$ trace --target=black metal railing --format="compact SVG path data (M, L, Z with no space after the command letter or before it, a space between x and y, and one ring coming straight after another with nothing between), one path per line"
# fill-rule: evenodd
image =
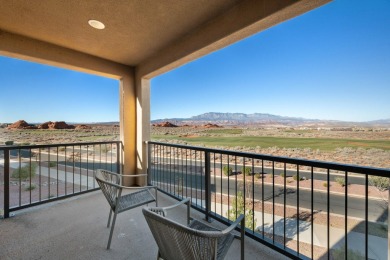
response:
M214 219L227 224L234 220L240 214L246 214L246 235L276 250L289 257L297 259L346 259L353 256L365 259L388 259L388 218L389 182L390 170L307 160L196 147L155 142L148 142L149 156L148 167L149 183L157 186L159 190L177 199L191 198L193 207L205 214L207 220Z
M11 212L25 208L91 191L97 190L98 187L94 179L94 170L99 169L105 169L116 172L121 172L123 157L123 150L122 143L118 141L111 142L99 142L43 145L22 145L0 146L0 184L0 209L3 209L4 218L8 218Z

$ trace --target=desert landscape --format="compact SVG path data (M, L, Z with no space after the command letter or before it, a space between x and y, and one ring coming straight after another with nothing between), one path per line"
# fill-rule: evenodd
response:
M386 125L348 124L344 123L285 119L273 120L268 119L264 121L248 122L237 120L204 119L196 120L170 119L151 122L151 140L160 142L270 155L382 168L390 168L390 128ZM70 193L80 192L95 187L92 179L94 168L105 167L111 170L115 168L117 150L115 144L100 145L79 145L75 147L62 147L31 150L32 158L12 155L14 169L10 184L12 207L20 204L63 196ZM300 192L310 191L312 184L316 193L323 194L327 192L340 195L345 192L345 183L341 173L332 172L330 182L303 177L308 170L302 165L300 169L302 176L297 180L294 175L283 174L278 171L275 175L270 173L271 162L265 161L264 165L267 169L261 175L259 172L260 162L249 159L228 158L214 154L213 159L215 163L211 169L212 179L228 182L246 183L248 191L256 189L258 194L259 187L275 185L279 195L286 190L293 193L299 188ZM113 141L119 141L119 123L76 124L54 121L37 124L30 124L23 120L0 125L0 145L62 144ZM183 157L188 158L192 162L184 172L191 172L191 178L203 175L203 168L196 164L203 159L191 150L159 150L155 148L151 152L151 173L159 176L156 181L163 190L166 184L160 180L165 173L174 174L174 183L169 185L178 194L192 193L196 181L186 188L183 183L188 177L177 169L183 170L185 166L180 164ZM272 213L279 219L285 213L282 202L275 194L275 206L270 201L262 202L263 196L246 194L249 206L253 211L254 217L261 228L256 231L272 239L272 229L261 221L268 221ZM327 224L327 213L316 209L311 217L309 207L301 205L298 212L294 205L287 207L286 215L295 227L296 219L309 227L312 220L318 228ZM228 211L227 206L234 204L234 197L225 194L220 186L212 195L212 203L221 215L226 215ZM387 231L382 219L372 219L370 214L369 235L386 239ZM363 199L364 186L356 182L356 176L349 174L348 194L357 199ZM370 182L368 193L370 200L380 204L388 201L388 192L379 189ZM364 222L360 217L348 217L348 231L358 234L364 233ZM345 219L341 214L331 213L332 232L344 232ZM23 180L15 175L15 171L21 175L23 167L30 167L30 178ZM235 172L226 176L223 164L228 164L231 159L232 166L237 163ZM299 244L301 252L310 253L310 245L302 240ZM246 174L243 162L256 167L254 172ZM316 245L316 252L321 255L326 253L325 247ZM38 174L31 174L32 165L31 161L36 162L33 167L39 167ZM287 245L293 249L298 245L293 238ZM196 191L194 197L205 197L201 191ZM276 162L275 167L280 170L284 166ZM305 228L301 234L309 233L310 229ZM275 235L274 239L278 241L283 238ZM294 172L294 166L289 164L290 170ZM171 162L172 157L177 164ZM387 220L387 214L382 216Z
M74 125L61 121L51 122L51 121L40 124L30 124L23 120L20 120L12 124L0 124L0 145L8 141L18 144L30 145L37 144L54 144L65 143L86 142L109 141L114 141L119 140L119 124L78 124Z
M295 158L302 158L312 160L316 160L383 168L390 168L390 131L386 129L361 128L357 129L318 129L304 127L292 128L270 127L238 127L240 126L211 128L207 126L162 127L152 126L152 139L163 142L190 145L211 147L220 149L288 157Z
M156 120L151 123L151 139L155 141L205 147L210 147L220 149L305 159L334 162L381 168L390 168L390 126L386 124L348 124L344 122L303 120L292 120L291 118L271 119L267 116L267 120L246 122L235 119L222 120L210 117L196 120L172 119L168 121ZM16 144L49 144L102 141L114 141L119 140L119 123L73 124L68 124L64 122L48 122L40 124L29 124L22 119L12 124L0 124L0 145L10 141Z

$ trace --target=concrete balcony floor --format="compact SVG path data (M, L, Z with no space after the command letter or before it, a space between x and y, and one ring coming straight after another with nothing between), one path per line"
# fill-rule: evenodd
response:
M56 202L51 203L16 212L15 216L7 219L0 219L0 259L126 259L156 259L157 251L157 246L142 214L141 207L122 213L118 215L110 251L105 249L110 231L106 226L108 218L108 204L100 190L91 193ZM285 259L287 258L253 240L246 238L245 253L246 259ZM228 253L226 259L239 259L240 249L239 241L235 240ZM163 194L159 193L159 206L171 205L178 202ZM185 221L185 208L183 207L170 216L178 221ZM205 216L192 208L191 213L192 217L201 219ZM217 221L213 221L210 225L222 227Z

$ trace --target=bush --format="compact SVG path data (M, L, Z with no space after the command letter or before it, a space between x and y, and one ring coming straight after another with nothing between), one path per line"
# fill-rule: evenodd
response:
M328 186L327 182L324 182L323 185L324 187L328 187Z
M223 172L225 176L229 176L232 175L232 171L233 172L231 167L226 165L224 166L223 167Z
M252 168L250 167L244 167L243 171L245 174L245 176L251 176L252 174Z
M14 143L14 141L5 141L5 145L13 145Z
M298 176L296 173L294 176L293 174L293 178L296 182L298 180ZM302 181L304 179L301 177L299 177L299 181Z
M53 161L50 161L49 163L49 167L53 167L57 166L57 163Z
M81 160L81 156L80 152L74 152L76 153L71 153L68 157L68 161L71 162L77 162Z
M28 164L22 167L20 167L14 170L11 176L13 178L22 179L24 180L35 177L37 166L37 164L35 163L30 163L32 164ZM31 168L31 172L30 170Z
M285 173L281 173L280 175L281 177L285 177Z
M99 148L102 153L109 153L107 152L111 151L111 147L107 144L105 145L99 147L101 148Z
M32 184L28 186L25 188L25 192L26 191L34 190L36 187L36 185L35 184Z
M369 176L369 184L373 186L379 190L379 191L383 191L388 190L390 186L389 182L389 178L387 177L373 176Z
M363 255L358 251L352 250L353 249L348 249L347 251L347 255L346 259L355 260L365 259ZM332 250L332 254L334 259L345 259L345 253L346 249L344 244L341 248Z
M345 180L345 178L341 177L336 177L335 180L340 186L344 187L346 185Z
M261 173L256 173L255 176L256 179L260 179L261 177Z

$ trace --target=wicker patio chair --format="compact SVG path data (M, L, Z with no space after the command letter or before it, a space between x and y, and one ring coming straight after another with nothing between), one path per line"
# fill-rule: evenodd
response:
M110 225L112 213L114 211L114 216L112 221L110 233L108 242L107 249L110 249L110 246L117 215L118 214L136 207L147 204L151 202L155 202L157 207L157 189L155 186L133 187L127 187L122 185L122 179L126 177L139 177L146 176L146 174L134 175L123 175L115 173L105 170L100 169L95 172L95 178L102 191L106 198L110 206L109 215L107 226L108 228ZM127 194L123 195L122 192L124 189L129 190L133 190L134 192ZM154 194L152 194L151 189L155 190Z
M241 235L237 236L241 241L241 259L244 259L244 215L240 215L235 222L222 231L209 226L199 221L195 220L190 221L190 199L185 199L179 203L169 207L146 207L142 210L148 224L158 246L158 250L157 259L162 258L166 260L180 260L184 259L188 260L209 259L224 259L235 237L232 233L239 223L241 226ZM185 203L187 206L187 226L176 222L166 217L169 210L173 209Z

